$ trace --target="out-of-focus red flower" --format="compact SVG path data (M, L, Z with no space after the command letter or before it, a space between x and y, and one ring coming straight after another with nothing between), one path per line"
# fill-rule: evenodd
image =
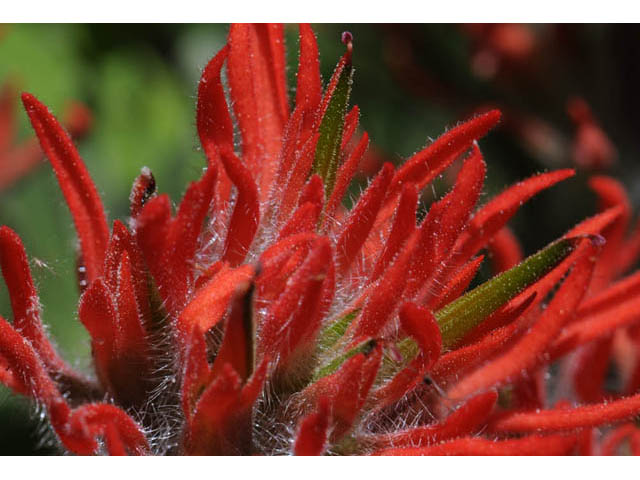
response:
M617 159L618 153L609 138L596 121L590 108L584 99L577 97L573 97L567 103L567 111L576 128L575 135L573 142L572 153L573 160L576 166L592 170L602 170L611 167Z
M536 35L530 25L520 24L466 24L463 29L473 38L474 52L472 60L472 69L477 76L484 78L493 78L505 64L522 64L528 60L534 52L537 44Z
M638 274L621 278L640 253L640 230L626 236L631 214L627 197L617 182L603 176L592 180L602 211L526 260L507 223L526 200L574 174L570 169L550 172L521 181L478 208L486 167L477 142L501 119L495 109L454 127L397 167L384 163L350 211L341 204L368 145L368 134L357 134L358 110L349 108L354 39L343 34L346 50L324 90L321 85L316 39L309 25L299 26L300 52L295 103L288 98L282 25L232 25L225 45L206 66L199 84L196 123L207 166L199 180L191 183L174 213L168 195L156 193L156 183L148 168L133 182L129 222L114 221L110 229L98 192L71 140L48 109L28 92L21 97L37 136L57 176L79 236L81 279L78 317L91 335L95 378L85 378L58 356L42 326L37 295L20 237L8 227L0 227L0 265L12 301L13 323L0 318L0 380L15 391L33 398L43 407L63 449L74 453L145 454L547 454L592 453L591 430L625 421L640 413L637 366L620 392L604 391L603 365L619 353L609 339L620 334L636 340L640 293ZM418 194L459 158L463 161L453 187L418 221ZM578 356L559 384L566 399L553 405L544 379L549 363ZM490 251L497 276L467 292L483 260L482 249ZM225 67L236 125L232 119L220 73ZM233 142L236 129L241 141L239 151ZM592 364L598 374L584 372Z

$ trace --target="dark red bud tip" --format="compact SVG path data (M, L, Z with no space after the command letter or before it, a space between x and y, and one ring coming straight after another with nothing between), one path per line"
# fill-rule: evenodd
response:
M350 31L346 31L342 33L341 37L341 41L347 48L347 58L348 62L350 62L353 48L353 35Z

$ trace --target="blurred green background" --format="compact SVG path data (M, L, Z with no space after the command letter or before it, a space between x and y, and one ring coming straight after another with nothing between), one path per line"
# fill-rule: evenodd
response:
M353 32L356 73L352 101L361 107L361 127L369 132L378 158L400 162L450 126L488 105L504 108L508 119L481 144L489 168L485 199L511 183L539 171L572 165L569 146L575 131L565 111L566 99L575 94L584 96L619 152L618 162L608 172L624 181L636 207L640 202L639 166L635 158L640 150L637 85L640 79L638 26L617 25L527 25L534 47L525 59L503 52L471 27L455 25L315 25L321 54L323 77L326 81L344 48L339 39L343 29ZM178 200L189 180L197 178L205 162L198 145L195 127L195 93L199 75L209 58L224 44L228 27L224 25L8 25L0 27L0 84L7 81L34 94L60 116L69 100L81 100L93 113L92 131L77 144L101 194L111 220L127 216L129 187L143 165L152 168L160 190ZM43 318L62 353L82 369L90 370L88 337L76 318L75 240L71 219L50 167L45 163L0 193L0 224L9 225L21 235L30 257L43 308ZM512 223L527 253L533 252L594 211L594 198L584 184L589 172L581 171L577 177L543 194L524 207ZM53 454L52 446L37 442L43 422L29 403L0 387L0 454ZM550 128L542 146L533 149L520 125L533 118ZM287 26L287 37L290 86L294 85L297 56L297 27ZM25 114L18 108L18 142L32 136ZM0 314L10 319L11 311L5 287L0 288ZM437 196L447 190L447 178L435 184Z

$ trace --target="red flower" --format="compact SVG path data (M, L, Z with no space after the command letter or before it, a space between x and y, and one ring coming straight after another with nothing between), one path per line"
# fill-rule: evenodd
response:
M477 143L501 118L498 110L485 113L451 129L398 167L385 163L349 212L341 202L369 142L365 132L357 141L358 109L347 110L352 76L353 37L344 34L346 50L323 93L315 37L309 26L300 26L300 55L295 104L291 112L285 79L283 27L278 25L233 25L225 47L206 66L198 90L197 129L208 164L200 180L190 185L174 215L167 195L158 195L152 174L145 168L133 184L129 225L116 220L110 230L98 193L72 142L47 108L29 93L22 100L42 146L55 171L77 228L83 272L78 316L91 335L96 379L84 378L60 358L43 332L35 289L20 238L7 227L0 228L0 262L13 305L13 324L0 319L0 379L17 392L32 397L44 406L62 447L77 454L178 454L539 454L592 453L591 428L626 420L640 412L638 361L621 391L631 394L602 404L604 366L623 352L612 338L620 336L637 346L638 275L610 284L634 263L640 251L640 235L624 236L631 216L626 196L615 181L602 177L591 182L602 202L602 211L525 261L516 239L505 227L524 200L574 174L569 169L540 175L516 184L477 210L486 168ZM452 191L432 205L422 222L415 219L420 192L460 156L465 160ZM575 371L562 373L560 394L588 404L574 407L559 401L553 408L544 383L546 366L570 353L580 358ZM482 262L481 249L491 250L499 276L464 294ZM225 65L242 151L234 149L234 128L220 76ZM637 440L630 426L616 438ZM585 364L595 368L599 375L584 375ZM615 450L616 440L607 440L607 451Z

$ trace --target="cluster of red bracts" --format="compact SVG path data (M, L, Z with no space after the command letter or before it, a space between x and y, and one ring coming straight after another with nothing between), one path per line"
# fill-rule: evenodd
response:
M300 26L300 52L295 107L290 113L285 74L283 27L278 25L233 25L226 46L206 66L198 89L197 128L209 165L200 179L189 186L173 216L170 198L155 193L155 179L146 168L133 184L129 225L116 220L110 230L95 187L72 142L48 109L28 93L22 100L42 147L53 167L77 228L82 272L78 317L91 335L96 379L85 378L61 359L44 334L36 292L20 238L7 227L0 228L0 263L12 302L13 324L0 319L0 380L18 393L33 397L46 411L53 431L65 449L76 454L278 454L522 454L617 453L628 439L632 452L638 452L639 434L633 423L624 423L597 443L599 428L625 421L640 413L639 274L618 280L640 255L640 230L627 236L632 210L618 182L602 176L591 180L600 201L602 212L580 224L542 253L523 261L521 249L506 224L526 199L573 175L567 170L542 174L520 182L477 209L486 166L476 142L499 121L500 113L492 110L450 130L397 168L385 163L350 211L341 204L369 142L366 132L357 139L358 109L347 110L351 73L352 37L343 36L347 48L323 94L315 36L308 25ZM460 157L464 161L453 188L417 223L420 191ZM483 260L482 249L488 249L498 277L464 296ZM549 398L545 383L546 368L554 361L562 362L557 398ZM225 65L242 152L234 149L234 128L220 74ZM612 360L620 371L619 388L604 390L606 371Z

